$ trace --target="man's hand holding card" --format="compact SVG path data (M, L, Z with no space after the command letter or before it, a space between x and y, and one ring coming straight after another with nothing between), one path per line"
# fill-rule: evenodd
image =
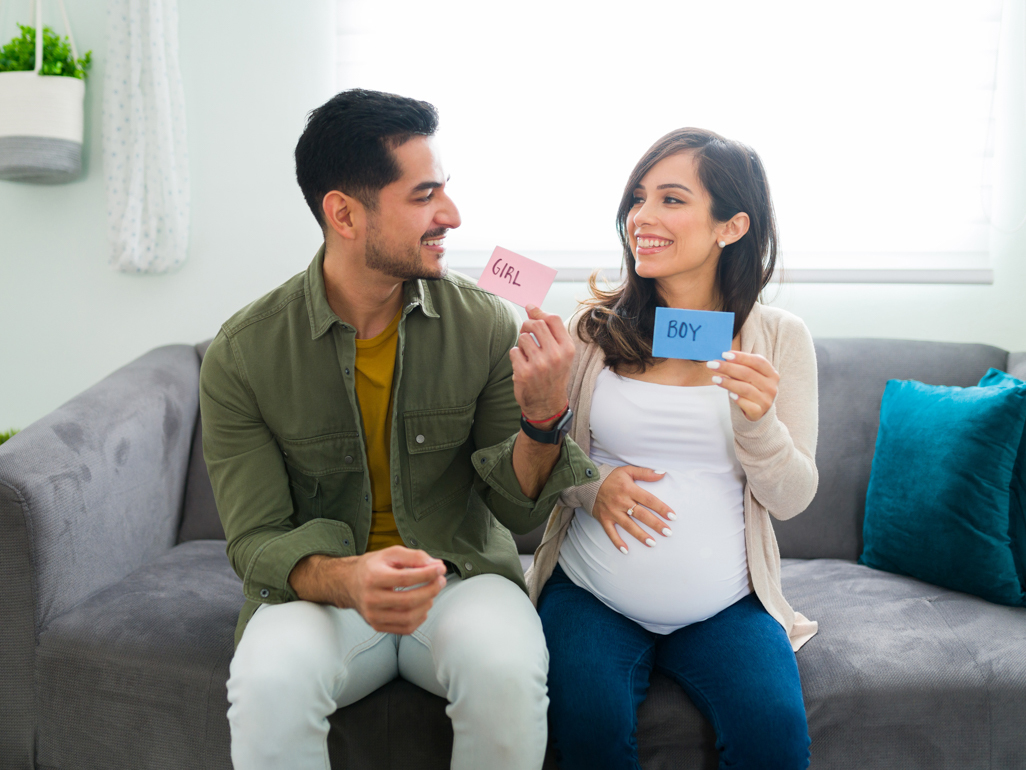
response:
M514 395L525 417L532 422L543 421L538 427L544 429L561 416L567 404L567 386L575 348L559 315L545 313L540 306L556 275L556 270L501 247L496 247L478 282L479 287L525 307L529 318L523 322L517 344L510 352L513 369Z
M509 352L513 367L514 395L525 417L532 422L544 421L537 426L545 430L562 415L567 405L567 395L569 376L575 353L573 343L559 315L546 313L532 304L527 308L528 319L523 323L517 346Z

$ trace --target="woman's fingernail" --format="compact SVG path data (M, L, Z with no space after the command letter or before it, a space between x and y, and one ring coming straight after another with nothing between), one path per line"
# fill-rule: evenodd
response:
M656 470L655 473L659 475L664 475L668 472L664 470Z
M671 511L669 511L666 516L666 517L671 520L675 520L678 518L677 517L675 513Z
M723 382L723 378L719 376L713 376L711 381L715 384L720 384Z
M671 536L672 532L669 528L665 528L662 530L662 534L667 537Z
M624 555L628 554L628 550L625 546L621 546L619 549Z
M728 394L732 400L737 401L739 397L738 394L732 392Z
M734 360L736 356L733 352L727 351L722 354L722 357L727 360Z
M653 539L649 538L645 541L649 547L653 547L657 544L656 543Z
M707 362L707 367L713 369L719 369L721 365L720 361L712 360Z

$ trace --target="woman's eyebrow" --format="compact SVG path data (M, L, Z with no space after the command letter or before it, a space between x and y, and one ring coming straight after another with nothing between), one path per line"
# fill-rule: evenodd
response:
M661 190L664 189L675 188L683 190L689 193L689 194L693 194L693 191L689 188L681 184L673 183L658 185L657 189Z

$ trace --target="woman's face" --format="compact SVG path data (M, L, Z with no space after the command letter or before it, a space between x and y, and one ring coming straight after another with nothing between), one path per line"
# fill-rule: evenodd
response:
M634 192L634 201L627 218L627 232L638 275L647 278L666 278L685 273L714 273L721 251L717 245L719 229L711 216L711 197L700 181L692 153L680 153L661 159L647 172Z

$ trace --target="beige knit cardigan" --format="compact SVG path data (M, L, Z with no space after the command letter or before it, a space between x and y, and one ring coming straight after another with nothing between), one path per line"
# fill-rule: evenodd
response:
M777 398L767 413L757 421L749 421L735 402L730 402L736 455L745 472L744 505L745 533L750 585L767 610L785 628L795 652L816 633L818 625L792 609L781 590L779 551L769 515L785 521L803 511L811 502L819 485L815 457L818 428L818 394L816 357L811 335L802 320L786 311L756 303L740 332L740 350L764 355L780 374ZM566 490L549 517L544 535L526 577L531 599L536 605L542 589L558 562L560 547L578 506L590 512L602 483L614 467L600 466L600 478L586 485ZM568 324L576 349L569 388L569 400L575 416L570 437L586 452L590 452L590 408L596 380L606 361L599 345L578 338L576 315Z

